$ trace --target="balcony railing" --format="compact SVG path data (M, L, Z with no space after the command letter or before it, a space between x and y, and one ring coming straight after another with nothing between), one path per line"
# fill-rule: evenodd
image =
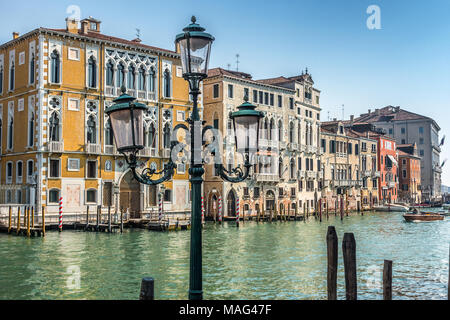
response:
M318 173L317 171L317 179L323 179L324 178L324 174L323 171L319 171Z
M297 174L298 178L298 179L302 179L306 177L306 172L304 171L298 171L298 176Z
M110 96L115 96L115 91L114 89L116 88L107 86L105 88L105 95Z
M284 141L280 141L279 146L280 150L285 150L287 145L288 144Z
M316 153L317 151L317 147L316 147L312 145L306 145L305 148L305 152L308 153Z
M367 170L363 171L364 178L365 177L370 177L372 175L372 171L368 170Z
M373 171L372 173L372 177L375 178L380 178L381 176L381 175L380 171Z
M64 145L63 141L50 141L48 144L48 151L51 153L60 153L64 151Z
M388 188L395 188L396 186L396 182L388 182L387 184Z
M306 172L306 176L308 179L312 179L316 178L317 173L313 171L308 171Z
M157 155L157 150L155 148L145 147L143 147L145 148L139 151L139 156L144 157L156 157Z
M85 146L85 152L89 154L101 154L101 148L100 144L87 143Z
M163 158L170 158L171 154L170 149L166 149L168 148L164 149L163 150Z
M254 175L256 176L255 177L257 182L278 182L279 180L279 176L276 174L264 174L258 173Z
M104 149L105 154L116 154L117 152L117 151L114 145L106 145L105 144Z
M360 183L360 181L356 180L335 180L333 183L334 186L337 187L354 187L359 185Z

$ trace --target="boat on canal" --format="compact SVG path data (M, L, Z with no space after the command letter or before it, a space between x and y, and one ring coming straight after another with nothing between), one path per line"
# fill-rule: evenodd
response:
M414 221L431 221L444 220L444 215L441 214L436 212L424 211L419 211L418 209L414 209L414 210L403 215L404 219L409 222Z
M374 209L375 211L386 212L407 212L409 211L409 207L403 205L395 204L389 204L385 205L375 206Z

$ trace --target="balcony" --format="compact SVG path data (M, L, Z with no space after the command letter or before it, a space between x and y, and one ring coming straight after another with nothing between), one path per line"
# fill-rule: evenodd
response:
M317 171L317 179L323 179L324 178L324 174L323 171L319 171L318 173Z
M310 154L317 153L317 147L316 147L312 145L306 145L305 152Z
M389 189L394 188L396 187L396 182L388 182L387 184L388 188L391 188Z
M283 141L280 141L279 146L280 150L285 150L287 145L287 143Z
M270 182L277 183L279 180L280 179L278 175L276 174L265 174L257 173L259 174L255 174L255 180L258 182Z
M364 177L368 177L372 176L372 171L368 170L365 170L362 172Z
M85 152L88 154L101 154L101 148L100 144L87 143L85 146Z
M375 178L380 178L381 176L381 175L380 171L373 171L372 173L372 177Z
M105 154L109 154L111 155L116 154L118 153L114 145L105 145L104 148L104 152Z
M359 185L359 181L355 180L337 180L333 181L333 186L336 187L355 187Z
M157 150L155 148L145 147L143 148L145 149L140 150L138 155L141 157L156 157L157 155Z
M306 177L309 179L315 179L317 174L316 172L312 171L307 171L306 173Z
M115 96L115 91L114 89L116 88L107 86L105 88L105 95L108 96Z
M50 141L48 144L48 151L51 153L62 153L64 150L64 145L63 141Z
M288 144L288 150L292 152L299 151L298 149L298 145L299 144L295 143L292 142Z

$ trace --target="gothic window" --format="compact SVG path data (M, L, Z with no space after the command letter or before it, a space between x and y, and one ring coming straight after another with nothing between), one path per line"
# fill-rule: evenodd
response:
M284 141L283 140L283 127L281 119L278 123L278 137L280 142Z
M60 83L60 57L59 53L55 50L54 50L51 55L51 82L54 83Z
M171 97L171 77L170 73L168 69L167 68L164 72L164 96L167 97Z
M271 140L275 137L273 135L275 128L274 120L272 118L270 121L269 139L270 140Z
M298 143L301 144L301 126L299 122L298 127Z
M289 142L292 143L294 142L294 125L291 121L289 131Z
M109 86L113 86L114 76L114 66L111 60L110 60L107 65L106 76L106 85Z
M266 139L268 139L268 121L266 118L264 121L264 125L263 130L264 130L263 134L263 138Z
M108 118L106 123L105 130L105 145L113 145L113 134L112 130L111 123L110 119Z
M128 73L127 86L129 89L135 89L135 67L131 65L130 65L128 69Z
M32 84L35 82L35 57L34 53L31 55L29 73L30 71L29 78L29 83Z
M293 179L295 178L295 163L294 159L291 159L290 164L290 178Z
M12 62L10 69L9 87L9 88L11 91L14 90L15 73L15 69L14 62Z
M146 86L145 85L145 70L142 66L139 70L138 83L138 90L143 91L145 91Z
M90 115L87 122L87 142L90 143L95 144L97 140L96 139L96 122L94 116Z
M155 73L154 68L151 68L150 71L149 75L148 88L149 92L155 92Z
M121 88L124 83L125 72L125 68L121 62L118 67L117 78L116 86Z
M145 144L146 146L151 148L155 148L156 140L156 131L155 126L153 122L152 122L148 125L147 129L145 138L146 138Z
M32 147L34 144L34 127L35 119L34 112L31 112L29 120L29 124L28 139L28 146Z
M88 86L91 88L96 88L97 86L97 78L96 80L97 74L97 67L96 62L93 56L91 56L88 61Z
M167 122L164 126L163 132L164 134L163 140L164 142L164 148L168 149L169 147L170 149L170 126Z
M58 112L53 112L50 118L49 124L50 123L49 129L50 135L50 141L60 141L60 136L59 132L60 122L59 115L56 113Z

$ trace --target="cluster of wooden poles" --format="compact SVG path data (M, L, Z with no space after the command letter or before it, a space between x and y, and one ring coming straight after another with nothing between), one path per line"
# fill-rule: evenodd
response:
M356 245L355 238L353 233L345 233L342 244L342 248L344 265L346 300L357 300L357 284L356 251ZM328 300L337 300L337 282L338 260L338 238L334 226L330 226L329 225L326 238L327 246L327 292ZM383 300L392 300L392 266L393 262L390 260L384 260L383 277ZM450 267L449 267L448 290L448 298L450 301ZM449 263L450 261L450 249L449 251Z
M356 256L356 245L355 238L353 233L345 233L343 239L342 246L344 265L346 300L357 300L357 279ZM338 247L338 238L334 226L329 226L326 237L327 247L327 258L328 262L327 269L327 294L328 300L337 300ZM383 300L392 300L392 260L384 260L383 279ZM141 286L139 300L154 300L154 278L146 277L141 280ZM448 291L448 300L450 300L450 263L449 266ZM449 251L449 263L450 261L450 249Z
M24 223L23 229L21 222L21 207L19 206L17 210L17 220L15 228L12 223L12 208L10 205L9 209L8 222L8 228L7 232L10 233L14 232L19 235L20 233L29 237L34 236L45 236L46 229L45 222L45 206L42 207L42 221L40 226L35 225L35 210L34 206L27 206L23 207L24 215L23 217Z

